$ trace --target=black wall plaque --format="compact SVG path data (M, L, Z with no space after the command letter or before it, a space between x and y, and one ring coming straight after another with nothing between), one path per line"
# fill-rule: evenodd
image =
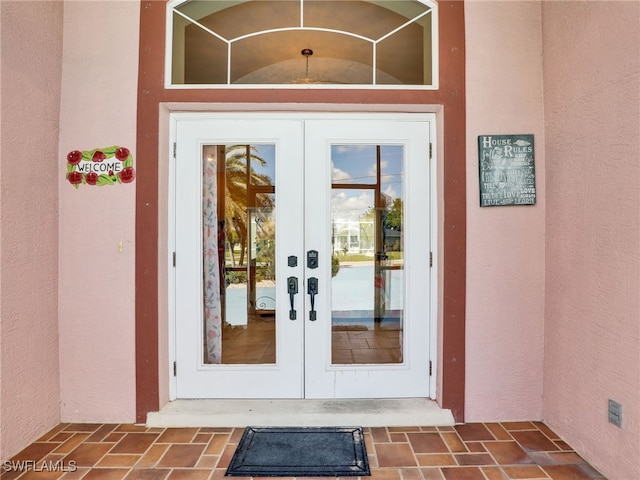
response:
M480 206L534 205L536 201L534 154L534 137L531 133L522 135L482 135L478 137L479 164Z

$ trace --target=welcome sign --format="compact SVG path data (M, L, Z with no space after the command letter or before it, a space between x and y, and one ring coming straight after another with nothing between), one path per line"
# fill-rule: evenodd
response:
M87 151L74 150L67 154L67 171L66 178L76 189L82 184L99 186L108 185L113 185L117 183L131 183L135 178L135 171L133 167L133 157L128 148L117 146L99 148Z

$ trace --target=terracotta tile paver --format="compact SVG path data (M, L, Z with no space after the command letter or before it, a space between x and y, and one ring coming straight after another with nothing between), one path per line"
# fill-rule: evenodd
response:
M488 423L483 425L492 433L496 440L512 440L511 436L501 424L497 423Z
M516 441L522 446L525 451L551 451L558 450L558 447L541 432L539 431L513 431L511 434Z
M82 443L65 457L65 461L70 463L72 460L78 466L95 466L101 459L113 446L109 444L99 443Z
M36 480L39 478L42 480L55 480L61 477L63 474L62 472L50 471L38 472L40 471L31 471L19 478L26 480Z
M32 444L24 450L14 457L14 460L23 460L25 461L30 460L37 461L43 458L58 446L57 444L53 443L45 443L37 442Z
M462 467L456 468L446 467L441 470L446 480L486 480L481 470L477 467Z
M486 448L484 446L481 442L465 442L465 445L469 452L477 453L482 452L486 452Z
M176 467L180 468L189 467L194 467L197 463L205 447L201 445L190 445L172 444L169 448L158 464L160 467Z
M54 450L55 453L69 453L75 449L79 445L85 441L91 435L88 433L76 433L71 437Z
M536 429L535 425L531 422L525 421L518 422L502 422L502 426L508 431L523 430L534 430Z
M234 453L238 445L232 444L227 444L225 447L217 465L217 468L227 468L230 463Z
M394 444L380 444L376 446L376 450L378 458L378 463L379 467L388 467L417 466L417 462L409 445L407 444L400 444L396 443Z
M82 476L83 480L121 480L129 473L129 469L92 468L83 478Z
M407 435L414 452L417 453L448 453L449 451L445 442L440 434L436 433L409 433Z
M591 480L594 478L583 470L579 465L572 465L545 466L543 468L550 478L554 480Z
M198 433L198 428L176 428L172 429L168 429L157 439L157 443L187 443L191 442Z
M103 467L131 467L135 465L140 459L141 455L119 454L107 454L99 461L98 466Z
M495 438L487 428L482 424L465 424L456 426L455 428L460 438L466 442L471 441L494 440Z
M194 438L191 443L206 443L208 444L211 439L213 435L214 434L206 433L198 433Z
M113 430L117 426L106 424L108 425L103 425L99 428L86 439L87 442L100 442L104 440ZM62 432L63 434L67 432Z
M481 467L482 471L487 478L487 480L506 480L508 477L506 473L504 472L502 468L498 467Z
M133 453L131 454L143 453L155 442L158 436L157 434L147 433L127 433L115 446L111 452L112 453Z
M58 435L58 432L60 432L66 428L67 428L68 424L62 423L52 429L46 433L40 438L35 442L39 442L52 441L52 438Z
M435 427L425 426L364 428L364 436L373 480L606 480L553 431L541 422L519 421L515 422L466 424L453 427ZM81 424L60 424L12 458L16 462L20 460L59 462L66 470L45 472L29 469L2 471L0 480L225 480L225 472L243 434L244 428L147 428L143 425ZM357 480L353 477L343 477L336 480Z
M459 465L464 465L468 466L477 465L494 465L495 463L491 455L487 454L470 453L468 454L456 454L455 457L456 460Z
M448 447L452 452L457 452L459 453L468 451L466 446L464 442L460 438L457 433L453 432L442 432L441 435Z
M103 426L103 424L76 423L70 424L65 428L65 431L82 432L94 432Z
M456 460L452 454L446 453L448 454L416 454L416 457L420 466L443 466L456 465Z
M440 468L425 468L420 470L425 480L443 480L444 478Z
M484 445L493 456L498 464L503 464L507 465L514 464L522 464L533 463L533 461L516 442L488 442Z
M154 467L160 459L164 454L169 446L168 444L158 444L156 445L152 445L146 452L142 458L138 461L137 466L141 468L148 467Z
M524 479L528 480L533 479L545 479L549 477L546 474L542 469L542 468L536 465L537 466L507 466L503 467L504 472L507 474L507 478L516 480L519 479Z
M169 480L208 480L212 470L204 469L174 469L169 476Z
M122 440L127 434L122 432L115 432L108 434L103 441L106 442L116 443Z
M218 455L222 453L225 447L229 440L230 436L229 434L214 434L204 454L214 454Z
M124 478L127 480L163 480L167 478L172 471L169 469L134 469Z
M560 440L560 437L551 429L545 424L541 422L533 422L536 427L537 428L549 438L553 440Z
M52 437L45 440L44 439L38 440L41 441L62 442L63 442L69 439L74 436L74 433L70 432L61 432ZM99 441L101 440L96 440Z
M374 441L382 443L385 442L389 442L389 433L387 429L385 428L380 427L376 427L370 429Z

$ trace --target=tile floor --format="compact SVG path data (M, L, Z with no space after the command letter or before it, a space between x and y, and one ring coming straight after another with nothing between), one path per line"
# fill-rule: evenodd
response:
M332 327L332 364L369 364L402 363L402 330L396 329L385 329L367 330L348 329L341 327Z
M368 330L366 326L359 327L334 326L332 330L332 364L357 364L364 363L369 364L402 363L402 330L390 328ZM227 324L223 325L222 346L222 364L270 364L276 362L276 334L274 321L269 318L251 317L247 326L231 326Z
M537 422L468 423L452 427L404 427L364 428L366 445L373 480L507 480L512 479L591 480L604 478L543 423ZM89 424L61 424L36 441L8 462L0 464L1 480L122 480L214 480L222 478L243 432L243 428L147 428L139 425ZM19 468L19 461L27 461Z

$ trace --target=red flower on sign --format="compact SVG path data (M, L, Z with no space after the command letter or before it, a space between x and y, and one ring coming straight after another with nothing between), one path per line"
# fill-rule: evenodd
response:
M103 152L99 151L97 151L93 154L92 161L95 162L102 162L104 159L105 161L106 156Z
M120 180L124 183L131 183L135 178L135 170L131 167L126 167L118 174L120 178Z
M82 154L79 150L75 150L68 153L67 158L68 163L72 165L78 165L82 159Z
M97 185L98 175L96 172L89 172L91 173L87 173L85 179L87 184L92 185Z
M69 172L68 178L69 182L74 185L76 185L82 183L82 174L79 172L75 171L70 173Z
M121 161L123 162L129 157L130 153L128 149L124 147L119 147L121 148L116 149L115 154L116 158Z

